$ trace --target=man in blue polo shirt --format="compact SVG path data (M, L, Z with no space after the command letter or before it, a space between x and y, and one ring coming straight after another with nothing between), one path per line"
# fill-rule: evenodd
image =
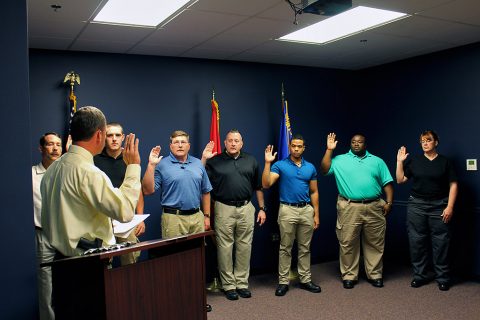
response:
M383 288L383 258L386 223L386 216L391 210L393 198L392 176L383 160L369 153L366 149L365 136L357 134L352 137L349 152L332 158L333 150L337 147L336 133L330 133L327 137L327 149L321 163L321 170L324 175L335 175L338 190L336 231L340 247L340 268L344 289L352 289L358 280L360 252L360 240L362 244L365 270L368 280L374 287ZM383 191L386 196L386 201L381 198Z
M278 219L280 234L279 267L279 283L275 292L275 296L284 296L289 288L289 272L291 264L291 250L295 239L297 240L298 252L298 271L300 278L300 288L315 293L321 292L321 288L312 282L310 267L310 245L313 232L319 225L319 200L317 182L317 172L313 165L303 159L302 155L305 149L305 142L301 135L297 134L292 137L289 147L290 154L288 158L277 162L271 167L277 153L273 153L273 146L269 145L265 150L265 164L262 176L262 186L266 189L272 186L275 182L279 180L280 205Z
M161 189L161 204L163 208L162 221L162 238L168 238L183 235L197 233L210 229L210 192L212 188L204 167L200 160L188 154L190 149L189 136L186 132L178 130L173 132L170 138L170 155L161 161L160 146L154 147L151 151L148 164L142 184L143 191L145 195L153 194L156 190ZM200 210L200 203L203 211Z

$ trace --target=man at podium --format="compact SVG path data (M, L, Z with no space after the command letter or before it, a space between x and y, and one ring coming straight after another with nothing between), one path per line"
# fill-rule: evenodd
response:
M119 188L115 188L108 177L94 165L93 156L100 153L104 149L106 134L106 120L104 114L98 109L94 107L83 107L76 112L72 118L71 125L71 135L73 142L67 153L49 167L44 176L41 183L42 207L41 215L43 229L48 239L58 252L58 256L76 256L82 254L90 245L99 246L103 244L110 245L115 243L111 219L126 223L133 218L141 190L140 175L140 158L138 150L138 141L133 133L127 136L123 153L123 157L127 167L123 183Z

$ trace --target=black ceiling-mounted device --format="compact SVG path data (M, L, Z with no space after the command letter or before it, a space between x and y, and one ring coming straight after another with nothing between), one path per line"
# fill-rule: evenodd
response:
M297 19L297 14L308 13L315 14L319 15L332 16L347 10L352 7L352 0L301 0L301 2L296 4L289 0L285 0L291 7L295 14L294 24L298 24Z
M302 0L303 8L302 12L320 15L332 16L347 10L352 7L352 0Z

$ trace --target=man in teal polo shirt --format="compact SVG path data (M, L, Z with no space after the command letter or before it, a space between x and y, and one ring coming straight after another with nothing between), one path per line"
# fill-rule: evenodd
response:
M351 140L350 151L332 158L333 150L337 147L336 133L330 133L327 137L327 149L321 163L321 170L324 175L334 174L339 192L337 203L337 216L336 231L340 247L340 268L344 289L352 289L358 280L360 252L360 240L362 244L365 270L369 281L374 287L383 288L383 258L386 223L386 215L391 211L393 196L392 177L384 161L378 157L371 154L366 150L365 136L358 134L354 135ZM381 198L383 191L387 200Z

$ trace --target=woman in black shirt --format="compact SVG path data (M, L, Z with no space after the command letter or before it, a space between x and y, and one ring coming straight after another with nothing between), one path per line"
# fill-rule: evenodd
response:
M401 184L413 179L411 194L408 201L407 212L407 228L410 247L410 255L414 273L411 286L417 288L429 282L427 271L428 257L432 256L435 278L441 291L447 291L450 287L450 279L448 261L448 252L450 237L449 222L452 216L457 193L457 178L451 163L446 157L439 155L436 149L439 142L438 135L431 129L420 134L420 141L424 154L408 158L408 154L404 145L400 148L397 154L396 181Z

